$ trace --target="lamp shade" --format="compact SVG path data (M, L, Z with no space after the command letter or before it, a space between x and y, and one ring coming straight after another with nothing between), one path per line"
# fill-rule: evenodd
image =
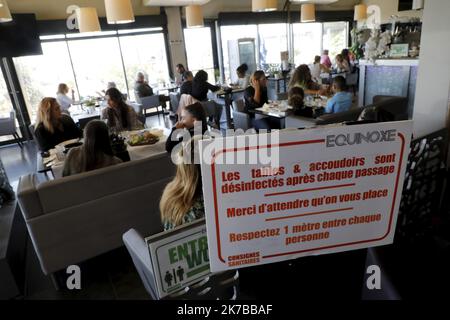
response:
M301 22L314 22L315 20L315 5L313 4L303 4L301 7Z
M135 20L134 14L131 2L130 0L105 0L105 5L107 20L108 24L121 24L134 22Z
M277 0L252 0L252 11L254 12L258 12L273 11L277 10Z
M355 21L359 21L366 20L367 18L367 6L364 4L360 4L355 6L354 15L354 19Z
M413 0L413 5L412 9L415 10L420 10L424 8L424 0Z
M80 33L89 32L96 32L101 31L101 29L97 12L97 9L92 7L85 7L83 8L78 8L77 11L77 17L79 29Z
M9 22L13 20L7 3L6 0L2 1L4 2L0 2L1 5L2 3L2 6L0 6L0 23L2 23Z
M203 27L204 25L203 15L202 8L200 5L191 5L186 7L186 18L187 26L188 28Z

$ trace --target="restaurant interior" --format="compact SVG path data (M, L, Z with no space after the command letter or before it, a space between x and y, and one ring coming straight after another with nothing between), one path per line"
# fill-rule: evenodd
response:
M184 203L181 207L190 211L180 220L164 220L163 212L181 198L173 191L171 199L167 187L179 178L171 153L181 142L175 132L183 129L191 139L196 124L202 122L200 135L211 131L224 138L234 132L253 134L339 125L356 125L413 120L413 133L393 245L299 258L285 262L240 269L207 277L163 298L167 300L190 299L223 300L293 298L368 300L440 299L450 284L449 125L450 91L450 64L445 52L450 52L450 0L49 0L0 0L0 300L160 300L154 283L148 279L146 260L133 251L133 233L148 238L205 216L205 208ZM366 285L369 265L381 268L381 289L372 290ZM73 265L81 271L81 290L74 290L68 285ZM198 190L187 182L183 189Z

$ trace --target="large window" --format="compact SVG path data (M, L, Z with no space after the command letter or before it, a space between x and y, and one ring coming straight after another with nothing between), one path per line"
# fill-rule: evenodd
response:
M8 91L5 81L0 71L0 118L3 118L8 117L12 109L12 105Z
M198 70L205 70L208 74L210 83L214 83L216 81L216 77L214 69L214 63L212 46L211 27L200 28L184 29L184 34L187 57L188 66L191 71L195 74Z
M281 52L288 51L287 34L287 25L283 23L278 24L266 24L258 25L259 32L260 50L260 65L265 69L267 69L266 65L281 65Z
M65 42L42 43L43 55L14 58L14 61L21 85L26 102L31 121L34 121L39 103L45 97L55 97L59 83L66 83L71 88L76 89L75 82L67 47Z
M76 98L84 98L101 94L106 89L109 82L114 82L123 93L133 93L135 77L138 71L143 71L148 75L150 84L156 88L170 81L168 67L165 41L162 32L162 28L144 29L101 32L85 40L83 34L58 35L42 37L43 55L15 58L14 61L26 102L31 121L34 121L39 103L43 98L48 96L55 97L58 83L65 83L77 92Z
M75 40L69 41L69 46L77 79L78 87L80 93L83 97L90 96L97 96L102 90L106 90L108 82L115 82L118 89L123 92L127 92L126 87L118 40L115 36L111 38L106 38L83 40Z
M330 22L323 24L323 49L328 49L330 56L332 59L338 54L343 50L341 49L347 48L348 44L348 22Z
M334 57L344 49L348 47L348 22L328 22L326 23L301 23L293 24L294 42L294 61L296 65L303 64L312 64L316 55L321 55L323 50L329 50L329 56L334 61Z
M314 57L321 54L322 46L322 23L299 23L293 25L294 43L294 62L297 66L301 64L312 64L314 61Z
M147 75L149 84L153 87L160 87L169 83L169 73L166 52L164 37L162 33L151 34L128 36L120 36L120 40L123 56L126 73L130 94L134 95L134 91L133 89L137 72L142 71Z
M232 73L235 74L236 70L230 70L238 64L237 63L230 67L230 61L229 54L235 55L233 51L233 47L237 47L237 45L233 45L240 39L254 39L256 48L256 63L259 59L258 48L259 45L258 40L258 31L256 25L239 25L237 26L225 26L221 27L222 48L223 52L223 62L226 82L230 84L232 77Z

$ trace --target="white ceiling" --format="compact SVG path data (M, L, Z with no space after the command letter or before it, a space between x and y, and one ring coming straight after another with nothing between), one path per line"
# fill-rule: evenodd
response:
M199 5L203 5L209 2L211 0L143 0L143 5L146 6L186 6L194 4Z
M66 11L67 7L74 4L78 5L82 7L87 6L92 6L97 8L99 16L104 17L105 13L104 0L7 0L10 8L13 13L35 13L40 20L50 19L65 19L68 15ZM144 1L156 1L163 2L166 7L170 3L176 3L179 5L186 2L199 1L204 3L203 8L204 16L208 18L216 18L219 12L242 11L251 11L251 0L131 0L132 2L134 11L136 15L146 15L159 14L159 6L144 6ZM326 5L322 5L318 6L318 10L352 10L354 5L362 0L338 0L340 1ZM278 9L281 10L287 0L278 0ZM292 3L292 10L299 10L301 5Z

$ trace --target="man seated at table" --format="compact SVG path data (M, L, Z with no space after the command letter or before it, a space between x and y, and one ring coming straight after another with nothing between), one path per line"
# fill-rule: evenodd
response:
M141 102L140 98L150 97L148 96L153 96L154 94L153 88L149 85L145 78L145 76L143 72L138 72L136 78L136 82L134 88L135 95L137 102ZM160 100L162 108L165 109L166 107L166 102L171 100L168 97L164 95L159 95Z
M134 88L136 99L139 99L145 97L153 96L154 94L152 87L151 87L145 79L145 76L143 72L138 72L136 78L136 80Z
M332 89L335 94L327 103L325 111L327 113L337 113L347 111L351 109L352 103L352 94L346 91L346 82L345 78L341 76L338 76L333 79L333 84Z

